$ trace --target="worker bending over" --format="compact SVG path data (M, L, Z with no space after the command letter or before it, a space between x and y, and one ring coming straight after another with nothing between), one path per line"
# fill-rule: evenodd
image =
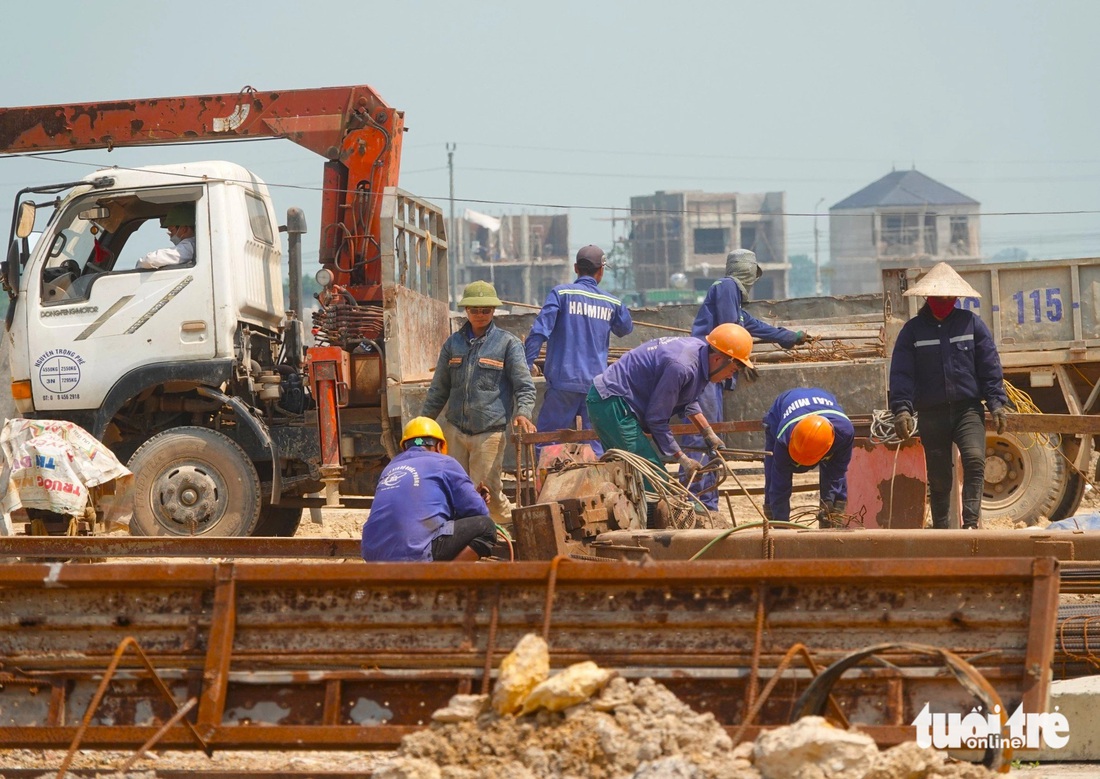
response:
M699 408L699 399L710 383L719 382L731 377L744 367L751 367L752 337L740 325L726 324L718 327L704 339L692 337L660 338L649 341L631 350L594 379L586 400L592 425L604 447L622 449L643 457L664 471L664 458L680 464L681 472L691 473L700 468L700 464L684 453L670 431L670 419L677 414L685 414L702 434L707 446L716 450L722 443ZM646 437L647 431L653 438L653 444Z
M753 338L789 349L806 342L807 336L803 331L795 331L770 325L757 319L742 309L752 287L762 274L755 253L746 249L737 249L727 254L725 276L711 285L692 325L691 334L701 338L721 324L734 323L743 326ZM707 389L700 400L700 407L705 417L713 422L720 422L723 418L723 391L733 391L737 380L735 375L728 380ZM718 494L715 485L716 477L712 474L705 474L692 484L691 490L700 495L700 499L712 513L718 510ZM699 447L701 442L695 435L682 438L684 446ZM704 454L701 450L692 456L701 460Z
M781 393L763 418L765 433L765 493L764 514L770 520L789 521L793 474L806 472L815 467L819 467L819 490L821 505L818 517L820 527L832 527L831 515L844 513L847 503L847 471L851 459L854 436L853 426L834 396L820 388L801 388Z
M622 337L633 331L633 324L629 311L619 300L603 291L598 285L603 277L606 258L603 251L595 245L587 245L577 252L574 268L578 278L572 283L556 286L550 291L525 341L526 362L533 375L538 375L535 363L543 343L547 344L544 373L547 385L536 427L540 432L572 428L578 415L586 429L590 425L585 398L594 377L607 368L610 333ZM603 453L597 442L593 448L598 456Z
M440 426L431 418L415 417L405 426L400 446L402 450L381 473L368 519L363 528L361 552L365 561L471 561L491 554L496 540L496 525L488 515L487 502L457 461L447 455L447 444Z
M925 305L900 330L891 359L889 385L890 408L894 415L894 430L903 441L911 436L914 429L914 413L919 413L920 437L924 448L933 527L947 530L953 475L952 443L958 448L963 470L962 503L962 528L978 529L985 475L986 436L982 400L990 411L998 435L1005 431L1007 395L1004 387L1002 367L991 333L985 323L973 312L955 307L959 297L980 298L979 293L945 262L940 262L903 295L927 297Z

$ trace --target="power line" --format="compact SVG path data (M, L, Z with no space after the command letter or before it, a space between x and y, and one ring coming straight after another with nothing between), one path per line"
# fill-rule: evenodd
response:
M629 217L630 206L587 205L551 202L523 201L456 197L454 201L469 204L565 210L623 212L623 218ZM1086 215L1100 214L1100 209L1066 209L1060 210L1025 211L1021 210L1007 211L984 211L973 214L980 217ZM105 165L97 163L43 156L38 154L12 155L22 156L48 162L61 163L105 170L115 169L136 172L143 168L115 165ZM327 191L323 186L270 182L265 182L269 188L323 193ZM741 215L758 216L780 216L796 218L806 217L811 218L818 214L807 212L769 212L739 211ZM670 209L650 209L645 212L650 216L658 215L705 214L709 212L694 210L689 211ZM162 175L169 175L193 181L209 180L204 176L166 171L157 171ZM865 218L867 213L847 213L830 211L829 218ZM447 200L450 196L422 195L427 200ZM251 180L222 179L236 183L250 184ZM358 193L365 197L379 197L382 193ZM355 190L343 190L347 193Z

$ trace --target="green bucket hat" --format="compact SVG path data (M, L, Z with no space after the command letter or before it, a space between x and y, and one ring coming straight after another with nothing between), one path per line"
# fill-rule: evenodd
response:
M457 304L459 308L492 306L499 307L503 305L502 301L498 298L494 286L486 281L473 281L464 288L462 299Z
M190 204L178 204L170 207L165 215L160 220L160 226L166 228L170 226L185 226L194 227L195 223L194 206Z

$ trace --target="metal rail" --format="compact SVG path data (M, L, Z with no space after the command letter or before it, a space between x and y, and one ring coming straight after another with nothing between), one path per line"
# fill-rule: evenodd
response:
M483 690L491 670L525 633L546 631L555 668L590 659L631 679L654 677L699 711L709 711L729 729L741 722L761 682L782 674L753 725L781 724L812 672L801 666L780 672L788 648L803 643L819 667L880 640L885 629L896 642L934 643L971 661L1009 704L1039 712L1045 700L1052 656L1059 575L1054 559L963 560L801 560L634 563L555 561L549 563L385 564L296 562L36 564L0 565L0 748L67 749L79 732L81 749L137 749L155 735L185 700L199 699L188 720L211 749L390 749L454 694ZM857 669L833 689L843 712L883 744L912 737L909 724L926 701L941 711L969 710L967 695L924 658L899 651L886 664ZM175 700L167 703L143 664L115 650L131 636ZM162 733L156 748L195 749L197 739L181 724ZM115 654L122 659L90 718L89 704Z

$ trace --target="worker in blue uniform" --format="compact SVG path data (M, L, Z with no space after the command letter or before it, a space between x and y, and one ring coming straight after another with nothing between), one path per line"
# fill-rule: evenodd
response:
M844 514L847 504L847 471L851 458L854 439L853 425L834 396L820 388L800 388L780 394L763 418L766 454L764 461L765 481L764 516L777 521L789 521L793 473L803 473L817 467L819 471L819 493L821 509L818 514L819 527L832 527L832 517Z
M594 377L607 368L610 333L622 337L633 331L633 324L629 310L619 300L605 292L598 286L603 277L606 260L604 252L594 244L578 250L574 267L577 277L573 283L556 286L550 291L525 341L526 362L533 375L538 375L535 363L543 343L547 343L544 370L547 386L536 425L539 432L573 428L578 415L584 428L590 427L585 397ZM598 456L603 452L597 441L592 445Z
M425 417L416 417L405 426L400 444L402 450L383 470L376 489L372 507L362 532L361 553L365 561L471 561L490 555L495 545L497 529L489 514L487 502L488 489L483 487L480 493L458 462L447 455L447 446L444 434L435 420Z
M778 344L787 350L805 342L807 337L804 331L795 331L770 325L755 318L742 307L752 287L762 274L754 252L738 248L727 255L725 276L711 285L692 325L691 335L702 338L720 324L733 323L741 325L757 340ZM707 389L700 401L701 410L705 417L713 422L720 422L723 418L723 390L732 391L738 378L734 376L727 381ZM692 483L691 489L711 512L716 512L718 507L718 494L716 488L716 476L709 472ZM706 456L701 446L702 440L697 436L682 437L682 444L695 450L691 456L701 460Z
M924 448L933 528L949 528L950 495L954 479L952 445L958 448L963 470L962 503L962 527L968 529L979 528L985 473L986 437L982 401L989 410L998 434L1004 434L1007 422L1007 398L1000 359L990 330L978 315L956 306L959 297L979 298L980 294L946 263L939 263L903 295L927 297L925 305L902 327L895 344L890 363L889 396L895 431L903 441L914 434L914 416L919 417L919 434Z
M689 475L700 468L700 463L686 455L670 432L670 419L677 414L685 414L702 434L708 446L715 448L722 444L700 409L699 399L710 383L723 381L745 367L751 369L752 338L742 326L725 323L702 339L691 337L653 339L631 350L595 378L586 399L592 424L605 448L623 449L642 456L664 473L664 461L677 462ZM653 444L646 437L646 432L652 435Z

